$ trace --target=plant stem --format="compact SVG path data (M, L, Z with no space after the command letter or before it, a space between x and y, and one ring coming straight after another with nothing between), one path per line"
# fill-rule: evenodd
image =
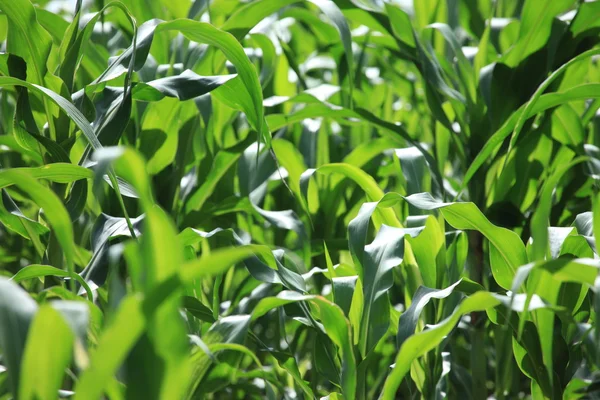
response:
M472 375L472 394L474 399L483 399L487 398L486 380L487 376L487 359L485 353L485 324L480 319L482 313L471 313L471 323L472 327L471 334L471 359L470 364ZM469 245L471 258L470 269L470 275L472 280L483 285L483 264L484 260L483 247L483 237L481 233L476 231L469 231Z
M137 239L137 235L135 234L135 230L132 224L119 189L118 182L113 171L112 170L107 173L112 184L116 194L119 204L121 208L129 230L132 238Z

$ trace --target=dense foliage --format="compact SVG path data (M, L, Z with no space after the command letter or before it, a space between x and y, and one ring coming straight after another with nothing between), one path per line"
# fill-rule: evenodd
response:
M600 1L566 0L172 0L60 1L0 0L0 374L0 399L79 399L284 398L375 399L594 398L600 387L599 270L595 238L600 235L600 113Z

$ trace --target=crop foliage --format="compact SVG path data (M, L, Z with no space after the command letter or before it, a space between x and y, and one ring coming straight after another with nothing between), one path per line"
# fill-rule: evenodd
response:
M442 399L560 399L597 398L600 385L599 270L596 239L600 234L600 1L550 0L170 0L60 1L0 0L0 399L213 399Z

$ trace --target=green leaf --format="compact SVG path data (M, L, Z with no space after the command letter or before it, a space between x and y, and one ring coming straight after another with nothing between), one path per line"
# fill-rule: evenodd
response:
M93 160L99 162L96 169L95 180L97 181L101 180L107 171L111 171L113 167L117 174L122 177L133 186L144 209L150 209L154 203L154 198L150 184L149 176L146 172L146 165L144 160L139 153L129 148L117 147L108 147L97 149L93 154Z
M4 87L21 86L41 95L55 103L81 130L90 143L93 148L98 148L102 147L96 136L92 127L83 114L68 100L51 90L50 89L15 78L9 77L0 77L0 87Z
M0 9L7 16L9 23L8 52L18 55L27 62L28 70L32 73L28 73L29 79L34 83L43 84L47 69L46 64L50 54L52 43L50 36L41 26L37 21L35 8L29 0L2 0L0 3Z
M546 44L549 38L553 19L559 14L568 10L573 4L574 0L560 0L548 2L537 0L526 0L521 15L521 21L518 40L504 57L504 62L509 66L515 66Z
M511 289L515 294L533 270L540 269L548 272L556 279L561 282L573 282L593 286L600 267L600 265L596 260L584 258L575 259L565 256L552 260L535 262L523 266L518 270L512 285Z
M432 215L426 219L424 229L415 237L406 237L409 243L420 270L423 283L427 286L434 288L441 288L446 274L446 254L444 233L440 225Z
M499 285L506 289L510 288L515 273L518 267L525 265L528 261L525 247L517 234L509 230L495 226L489 221L473 203L444 203L435 199L428 193L422 193L404 197L396 193L388 193L377 203L369 203L370 214L377 208L387 208L393 206L403 199L412 205L420 209L427 210L439 209L447 222L456 229L465 230L476 230L480 232L487 238L491 245L490 252L490 261L494 278ZM357 253L362 250L353 250ZM360 245L354 248L359 249Z
M365 356L374 348L387 331L390 323L389 312L389 302L387 294L393 283L392 269L402 263L404 255L404 229L392 228L383 225L372 243L364 247L361 281L363 286L364 301L359 342L361 353Z
M135 346L127 364L128 371L135 370L135 377L129 381L127 395L136 397L148 393L147 379L157 379L161 397L170 398L182 398L188 386L192 372L184 322L179 313L179 298L183 288L179 286L171 289L167 298L156 306L156 309L147 317L147 339L145 335ZM144 231L140 243L140 260L145 270L135 272L139 287L149 296L164 283L176 278L178 269L183 260L183 249L177 238L174 225L165 212L156 205L145 210ZM146 361L143 366L138 365L135 360ZM163 364L161 369L154 368L155 364Z
M585 157L578 157L568 164L563 166L552 174L546 181L542 189L539 202L531 218L533 242L530 257L531 261L541 260L545 258L548 247L548 233L549 221L552 204L552 196L554 191L560 180L567 171L576 165L587 160Z
M26 341L30 325L38 308L37 304L25 291L15 284L0 276L0 320L4 321L0 326L0 347L3 352L4 365L6 366L8 371L9 385L15 398L19 398L19 394L21 370L21 365L22 361L25 357L25 349Z
M230 33L239 40L248 34L252 28L262 20L272 14L287 6L302 1L300 0L259 0L248 3L246 3L228 18L222 27L222 29Z
M447 222L455 228L463 230L476 230L482 233L490 243L490 262L494 278L499 285L506 289L510 288L515 273L518 267L528 262L525 247L517 234L509 230L492 225L489 221L473 203L445 203L437 202L428 194L421 194L405 197L406 201L418 208L429 210L439 208Z
M267 127L263 126L264 112L262 104L263 100L262 91L258 75L254 67L245 54L241 45L233 36L208 24L189 20L181 19L162 23L156 28L156 32L176 30L191 40L201 43L205 43L212 46L219 48L225 55L235 66L239 76L252 101L253 107L251 116L251 120L255 121L254 128L269 147L271 138Z
M252 319L254 320L264 315L270 310L288 304L301 301L309 301L314 304L317 308L325 331L341 351L342 364L341 373L341 378L342 390L345 396L349 398L354 398L356 389L356 368L354 354L352 350L352 337L350 325L345 317L343 312L338 306L319 296L307 296L287 291L289 292L281 292L278 296L264 299L256 306L252 314Z
M5 227L14 231L24 237L32 241L39 255L43 254L44 249L42 247L39 236L46 234L49 230L46 226L25 216L10 196L6 190L2 189L0 207L0 220Z
M191 314L202 321L211 323L215 322L212 311L198 300L194 297L188 296L183 296L183 307Z
M350 276L346 277L332 277L332 287L334 295L334 302L341 308L345 315L349 317L353 298L355 290L357 290L357 284L358 276Z
M219 249L213 252L208 256L202 257L196 260L187 262L179 271L180 280L184 283L190 283L195 279L207 276L214 276L222 273L235 264L260 253L261 256L274 261L271 253L266 247L255 245L247 245L236 247Z
M594 90L594 84L585 84L568 89L562 92L550 93L543 96L543 93L550 85L556 79L571 66L577 63L600 53L599 49L594 49L582 53L567 62L555 71L537 88L535 93L526 104L513 113L503 125L491 136L477 155L469 167L462 182L461 187L464 188L482 165L488 160L499 145L512 133L510 145L514 145L526 120L540 112L569 102L575 100L581 99L596 98L597 94Z
M192 354L193 374L190 386L188 390L188 398L194 394L211 366L217 360L210 351L210 347L215 348L217 344L240 344L244 342L250 323L250 315L237 315L225 317L213 324L203 337L204 338L196 343L202 347ZM227 346L221 346L222 349Z
M399 160L402 169L402 173L406 181L406 193L408 195L430 191L430 179L429 168L424 156L416 147L407 147L409 148L397 149L395 153Z
M148 160L147 165L147 172L152 175L156 175L174 161L177 151L179 133L179 129L181 124L180 117L180 106L178 100L169 98L149 105L145 111L141 126L142 131L139 140L140 142L139 147L141 152L145 155Z
M325 174L340 174L352 180L358 184L365 193L368 199L372 201L380 200L384 194L372 177L357 167L347 164L338 163L336 164L329 164L323 165L316 169L308 169L300 176L300 189L303 195L303 200L307 202L308 187L311 177L317 172ZM380 210L382 221L390 226L401 226L394 213L390 210Z
M92 257L89 262L80 275L84 279L89 282L90 281L99 286L103 285L108 274L108 267L105 256L108 250L108 241L113 238L118 237L131 237L131 233L125 218L115 218L102 213L97 218L92 228L91 237L91 243ZM139 229L145 215L142 215L131 220L132 226L136 235L140 234Z
M577 113L570 105L566 104L557 108L552 115L552 137L564 144L575 148L579 147L584 143L585 135L584 129Z
M580 5L575 16L570 24L569 29L575 37L586 31L600 27L599 16L600 18L600 3L595 1L593 2L586 2Z
M361 168L372 159L381 154L386 150L394 148L398 145L396 142L388 138L380 138L361 143L355 148L343 159L343 163L353 165L359 168Z
M33 264L19 270L11 279L15 282L20 282L24 280L48 276L63 277L70 277L70 274L66 271L47 265L39 265ZM91 289L82 277L78 274L74 272L73 276L77 281L85 290L90 301L93 301L93 295Z
M395 359L395 364L385 381L382 396L383 399L394 399L398 388L408 372L413 361L436 347L451 331L463 315L471 312L484 310L495 307L501 302L489 292L477 292L463 301L452 314L448 318L436 325L420 333L414 335L407 339L403 344Z
M75 336L72 330L58 311L54 309L50 304L40 307L32 322L28 336L21 368L21 376L19 398L28 399L56 398L59 390L62 385L65 371L71 362ZM53 338L52 343L49 345L47 340L49 336Z
M93 178L94 175L92 170L71 164L59 163L55 163L53 164L48 164L41 167L29 168L14 168L9 171L7 170L0 170L0 188L4 188L16 184L15 178L15 174L21 175L25 175L31 178L38 179L43 179L59 183L70 183L82 179L88 179Z
M142 298L138 295L130 295L122 300L118 309L109 326L104 329L96 347L90 355L90 365L81 374L75 388L75 399L100 398L106 389L109 382L124 361L133 346L144 331L146 322L142 309Z
M444 299L450 296L461 281L458 281L444 289L439 290L421 286L414 295L410 306L405 312L401 314L398 325L398 333L396 339L398 348L401 348L404 342L410 337L414 335L421 314L426 305L433 299Z
M259 76L263 89L270 83L276 70L277 60L276 48L271 40L264 34L255 33L250 35L252 39L260 48L262 52L260 76Z
M398 7L396 7L390 3L385 3L386 11L390 20L393 32L397 39L408 46L415 48L416 46L414 32L409 15Z
M195 98L210 92L216 89L237 76L238 75L201 76L190 70L186 70L180 74L158 79L147 82L136 82L133 91L133 97L138 100L145 101L158 101L166 97L171 97L183 101Z
M49 222L63 251L69 275L74 277L74 266L75 250L73 229L69 215L61 201L55 193L41 184L24 172L16 170L2 170L0 173L0 182L4 182L11 183L23 191L40 207L44 209L45 215ZM64 175L58 174L59 179L64 179Z
M354 57L352 47L352 36L347 22L344 16L336 4L330 0L308 0L321 9L324 14L330 19L340 34L345 53L346 62L348 66L349 91L351 108L352 108L352 97L354 82Z
M211 168L205 179L200 186L191 193L185 205L185 212L188 213L195 211L200 210L215 190L220 179L230 170L241 155L240 149L234 149L225 149L218 152L215 156L212 163Z

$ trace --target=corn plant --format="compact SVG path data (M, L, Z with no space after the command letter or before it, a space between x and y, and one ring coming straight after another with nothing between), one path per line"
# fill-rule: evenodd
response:
M566 0L93 0L0 0L0 399L442 399L562 399L597 398L600 385L599 270L596 239L600 234L600 1Z

